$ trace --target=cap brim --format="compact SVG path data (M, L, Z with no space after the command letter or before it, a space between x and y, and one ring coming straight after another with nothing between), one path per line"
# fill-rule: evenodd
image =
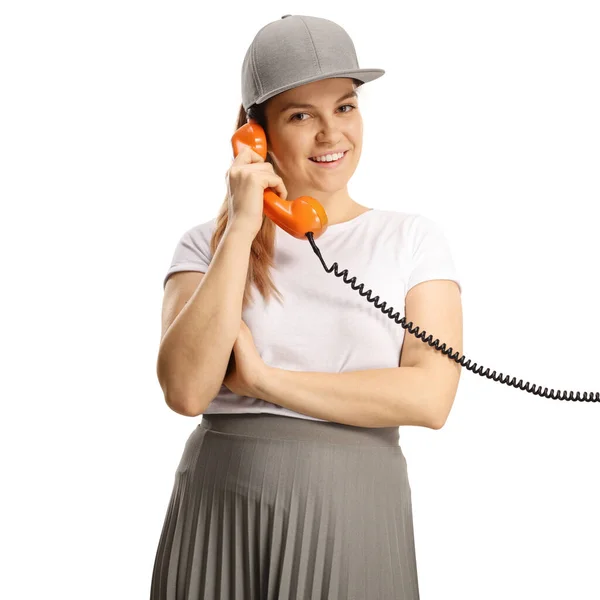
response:
M266 93L256 99L255 104L259 104L278 94L301 85L325 79L334 78L352 78L361 82L361 85L372 81L382 76L386 71L382 69L355 69L351 70L336 71L307 78L279 88Z

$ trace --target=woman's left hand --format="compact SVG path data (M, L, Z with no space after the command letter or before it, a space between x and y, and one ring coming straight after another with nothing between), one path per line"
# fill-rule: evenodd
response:
M241 321L240 331L233 347L231 356L223 383L226 387L234 393L243 396L256 397L260 386L266 375L268 368L260 356L256 347L250 330L243 320Z

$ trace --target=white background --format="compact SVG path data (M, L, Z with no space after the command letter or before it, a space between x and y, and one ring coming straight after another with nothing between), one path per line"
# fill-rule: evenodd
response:
M382 3L260 2L256 3L120 2L7 2L0 11L0 192L2 203L2 469L1 552L3 597L80 599L148 599L154 558L177 466L186 439L201 419L184 417L166 407L156 375L163 277L183 231L214 216L226 193L224 176L232 160L230 141L241 99L240 70L245 51L260 27L288 13L326 17L342 25L354 40L361 67L385 68L387 74L362 88L360 102L365 131L362 159L349 187L352 196L364 206L422 213L439 223L447 235L463 286L464 354L481 366L554 390L600 392L597 210L600 197L600 12L593 1L433 1ZM598 477L600 404L546 399L463 370L455 405L444 429L400 428L412 489L421 598L474 600L599 599L600 530Z

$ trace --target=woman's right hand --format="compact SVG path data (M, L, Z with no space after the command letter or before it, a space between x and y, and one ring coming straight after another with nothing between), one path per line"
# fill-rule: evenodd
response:
M255 237L262 227L264 212L264 190L268 187L283 199L287 199L287 192L282 179L274 172L273 165L265 160L247 145L237 155L227 173L227 185L229 209L228 214L228 224L235 224L248 229Z

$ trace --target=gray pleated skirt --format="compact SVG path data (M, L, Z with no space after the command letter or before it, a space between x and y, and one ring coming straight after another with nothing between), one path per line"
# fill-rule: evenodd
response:
M150 598L156 600L419 600L410 487L405 457L399 444L399 427L367 428L263 413L247 414L206 414L188 438L179 463L156 554L152 576Z

